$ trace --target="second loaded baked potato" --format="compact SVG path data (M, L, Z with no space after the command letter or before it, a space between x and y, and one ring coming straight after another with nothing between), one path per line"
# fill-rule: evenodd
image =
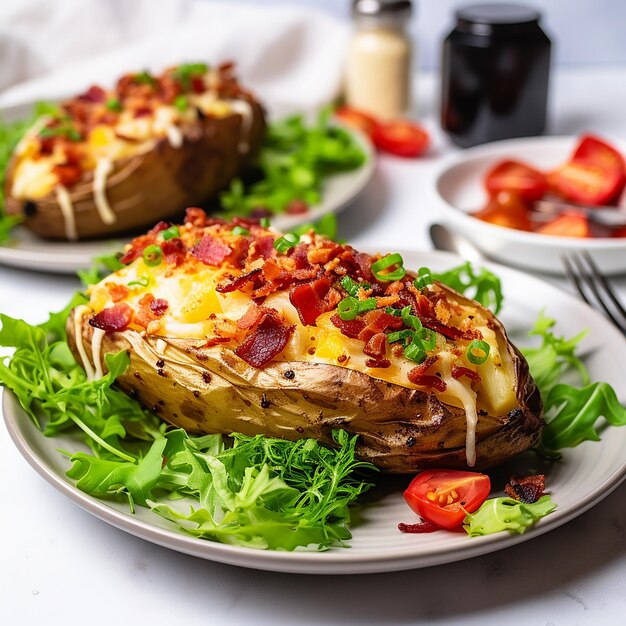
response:
M423 268L417 275L406 271L399 254L371 256L314 234L285 236L252 220L227 221L208 218L200 209L189 209L184 226L161 224L128 245L122 260L126 266L90 288L90 302L73 310L67 325L71 348L92 378L103 375L105 354L127 349L131 366L116 383L170 423L195 433L258 433L290 439L313 437L332 446L331 430L339 428L360 436L356 454L390 472L411 473L426 467L490 467L523 451L537 442L543 425L541 400L523 357L508 339L504 328L490 311L432 279Z
M265 132L264 110L253 96L238 84L229 63L213 69L199 62L168 69L159 76L144 72L123 76L112 91L93 86L83 94L61 104L57 114L40 117L25 135L14 151L7 170L5 186L6 214L23 216L25 226L42 237L73 240L107 236L152 224L159 220L174 216L188 206L202 203L230 182L259 148Z

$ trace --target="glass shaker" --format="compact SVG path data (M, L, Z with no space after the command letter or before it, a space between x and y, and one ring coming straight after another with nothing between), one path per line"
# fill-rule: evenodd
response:
M456 145L465 147L507 138L539 135L545 130L551 43L540 26L540 12L526 6L509 4L481 4L464 7L456 11L456 26L444 41L442 65L442 125Z
M409 107L411 94L411 42L405 30L412 13L412 3L408 0L353 0L352 13L356 29L349 47L346 72L345 93L347 105L364 111L385 120L403 116Z

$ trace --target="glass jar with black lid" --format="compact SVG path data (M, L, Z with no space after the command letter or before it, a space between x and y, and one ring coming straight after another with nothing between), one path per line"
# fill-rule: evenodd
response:
M544 131L546 120L551 41L540 27L540 12L525 6L509 4L479 4L462 8L456 11L456 27L444 41L442 65L442 125L456 145L467 147L491 141L508 138L539 135Z

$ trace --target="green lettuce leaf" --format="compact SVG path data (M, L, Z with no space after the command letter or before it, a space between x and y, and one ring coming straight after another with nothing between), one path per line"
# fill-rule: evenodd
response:
M514 534L521 534L540 519L556 509L556 505L551 500L549 495L544 495L537 502L530 504L520 502L512 498L504 497L488 499L483 504L475 513L467 515L464 522L464 528L470 536L477 536L495 533L506 530Z

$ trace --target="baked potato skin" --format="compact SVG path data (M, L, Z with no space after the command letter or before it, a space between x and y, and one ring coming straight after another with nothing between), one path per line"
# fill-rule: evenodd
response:
M179 214L187 207L201 203L224 187L259 150L266 128L264 111L259 103L250 99L252 114L248 138L249 150L240 153L239 145L244 118L237 113L220 118L205 116L197 123L183 128L184 140L181 147L175 148L163 137L151 152L118 161L107 180L106 193L108 201L117 218L113 224L105 224L101 219L93 199L93 173L87 173L79 183L70 189L70 196L74 209L78 239L98 238L126 232ZM27 228L42 237L49 239L67 239L65 222L54 191L37 201L28 212L24 212L24 201L11 196L16 157L8 165L5 184L5 208L7 215L22 214Z
M223 345L204 349L194 340L132 335L132 344L128 334L106 333L102 346L103 353L127 350L130 356L130 367L117 381L118 385L163 419L192 433L224 433L241 432L248 435L264 434L293 440L311 436L332 446L331 430L341 428L358 436L357 455L390 473L411 474L421 469L439 467L468 469L465 448L466 416L462 409L442 404L434 394L393 384L347 368L323 363L276 361L261 369L253 368ZM476 435L476 464L471 469L485 469L498 464L526 450L538 441L543 426L541 398L524 359L509 341L508 347L516 369L518 407L501 416L480 415ZM67 326L70 345L78 360L73 312ZM89 345L94 329L83 318L82 333L85 345ZM493 318L499 332L506 334L499 322Z

